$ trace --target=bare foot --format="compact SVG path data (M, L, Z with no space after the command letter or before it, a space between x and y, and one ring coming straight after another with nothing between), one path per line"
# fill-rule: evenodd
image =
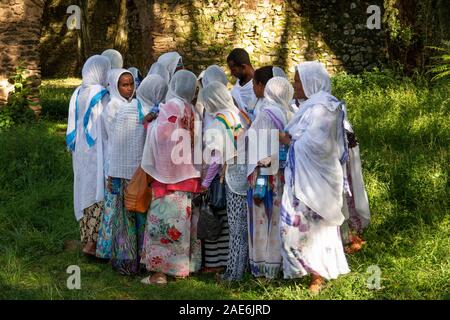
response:
M312 275L311 283L310 284L309 289L311 293L316 294L320 292L324 285L324 279L321 277L317 275Z
M95 256L96 254L96 242L89 241L91 242L87 242L84 246L82 252L87 255Z
M156 273L152 275L152 276L144 278L141 282L141 283L146 284L152 284L163 285L167 284L167 276L163 273Z

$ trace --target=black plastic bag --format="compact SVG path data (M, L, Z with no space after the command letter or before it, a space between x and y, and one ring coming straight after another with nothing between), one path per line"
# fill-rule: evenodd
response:
M215 210L211 207L209 203L208 196L204 196L200 205L200 210L198 222L197 227L197 238L203 240L215 241L219 238L222 231L222 226L223 222L221 218L217 214Z
M226 209L226 195L225 182L221 182L220 179L220 175L216 175L211 184L208 192L209 194L209 204L212 208L213 210L218 211Z

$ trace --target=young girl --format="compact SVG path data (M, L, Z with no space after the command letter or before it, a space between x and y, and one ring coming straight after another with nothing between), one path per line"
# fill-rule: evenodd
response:
M221 275L223 280L232 281L241 280L247 268L248 262L247 210L246 197L248 186L246 179L246 165L237 161L237 147L239 143L239 138L243 136L245 132L239 110L234 104L232 96L225 86L218 82L213 82L202 90L201 97L206 110L214 119L206 131L205 136L205 154L213 155L212 162L205 180L203 182L203 187L209 187L212 180L220 171L224 171L221 175L225 181L226 193L226 206L229 229L229 252L225 274ZM224 164L225 170L219 165Z
M124 192L131 178L140 164L145 138L145 131L143 126L144 114L141 102L133 98L135 91L133 75L128 70L119 70L111 73L110 86L112 103L119 105L119 106L111 133L110 140L108 175L108 189L113 195L111 225L112 242L111 247L111 262L113 269L124 275L136 274L139 270L140 254L142 244L142 236L145 225L145 214L128 212L124 205Z
M281 212L281 238L284 275L285 279L301 277L312 273L310 289L313 293L319 291L325 279L333 279L350 271L346 260L340 235L340 227L345 219L342 212L344 189L344 165L348 154L344 128L344 112L341 102L331 95L331 82L327 72L323 65L317 62L306 62L296 66L295 81L295 91L297 98L307 99L302 105L300 110L286 128L287 133L280 134L280 142L290 143L287 166L285 170L285 182Z
M100 120L100 116L109 99L106 89L105 90L107 74L111 67L109 60L104 57L96 55L88 59L83 67L82 74L83 84L76 89L70 101L68 125L66 140L68 147L72 154L74 177L74 208L76 218L80 223L81 240L84 254L94 255L98 236L98 230L101 219L102 202L104 198L103 157L103 149Z
M269 279L277 277L281 270L281 248L279 238L279 225L281 200L284 182L284 167L288 146L278 145L278 141L272 141L270 135L272 130L283 132L287 122L289 104L293 97L294 89L287 79L279 77L274 77L267 82L264 93L265 97L264 102L258 114L249 131L255 139L249 139L249 146L257 147L248 149L249 155L258 155L248 165L248 175L250 187L247 198L248 206L249 250L251 272L256 277L265 277ZM277 152L279 163L279 169L274 172L265 167L274 162L273 149ZM274 136L278 139L278 134ZM259 185L261 180L263 184Z

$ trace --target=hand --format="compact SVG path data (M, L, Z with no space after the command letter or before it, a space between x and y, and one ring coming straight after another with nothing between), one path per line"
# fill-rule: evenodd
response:
M291 142L291 137L288 133L284 132L279 132L279 142L282 144L289 145Z
M256 206L261 207L261 206L263 203L263 199L257 198L254 197L253 199Z
M150 113L146 115L144 119L144 123L149 123L156 119L157 118L157 114L152 112L150 112Z
M271 163L271 157L268 157L263 159L259 161L258 162L258 166L261 167L270 167Z

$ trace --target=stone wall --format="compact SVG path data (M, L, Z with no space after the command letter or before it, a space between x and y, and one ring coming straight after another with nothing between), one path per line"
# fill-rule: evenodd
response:
M8 80L20 62L28 69L28 75L32 84L35 89L40 85L40 56L39 45L41 26L41 22L44 4L44 0L0 0L0 50L1 54L0 61L0 105L5 103L11 88Z
M330 73L344 69L350 72L358 72L380 65L385 58L383 31L366 29L367 11L369 5L378 3L382 6L382 0L358 0L348 1L326 0L322 1L246 0L192 0L184 1L168 0L164 1L152 0L78 1L85 4L85 32L68 31L65 23L68 16L64 10L75 1L48 1L45 10L41 48L43 76L57 76L78 75L83 61L89 56L111 47L119 49L124 55L126 66L136 65L145 73L158 56L166 51L175 50L181 54L187 67L198 74L205 67L214 63L224 66L229 52L233 47L243 47L249 51L255 67L271 64L279 65L292 72L295 64L307 60L317 59L325 63Z

